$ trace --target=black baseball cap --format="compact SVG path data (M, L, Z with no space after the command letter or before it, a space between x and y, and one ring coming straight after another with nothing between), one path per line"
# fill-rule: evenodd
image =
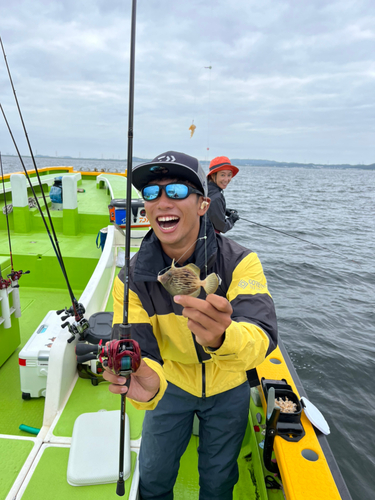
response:
M205 173L202 168L198 159L180 152L173 151L169 151L159 155L151 161L146 163L140 164L132 168L132 184L140 191L152 181L164 175L189 181L199 189L201 189L202 193L207 197L207 182Z

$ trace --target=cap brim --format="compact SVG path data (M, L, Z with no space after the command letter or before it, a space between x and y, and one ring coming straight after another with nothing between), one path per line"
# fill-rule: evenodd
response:
M202 193L205 194L205 189L197 173L191 168L182 164L173 162L150 162L138 165L132 169L132 183L139 191L155 179L160 178L160 175L164 175L170 177L174 177L187 180L202 190Z

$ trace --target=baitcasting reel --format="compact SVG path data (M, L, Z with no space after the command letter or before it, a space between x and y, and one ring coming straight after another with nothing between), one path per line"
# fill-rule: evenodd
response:
M10 279L7 279L3 278L0 274L0 290L5 289L7 289L12 283Z
M61 325L62 329L68 326L69 331L73 336L66 341L70 343L75 339L76 335L79 335L79 341L84 339L83 333L89 327L89 323L84 317L85 310L84 306L75 299L73 305L68 309L66 308L55 312L59 315L64 312L66 314L60 319L63 321L67 320L69 317L74 316L75 320L72 324L67 321Z
M28 274L31 272L29 271L25 271L25 272L21 270L20 271L16 271L12 270L10 274L7 275L8 279L9 277L12 283L12 288L19 288L19 286L18 282L20 278L23 274ZM17 284L13 284L16 282L17 282Z
M114 373L128 378L132 372L134 372L139 368L141 361L141 351L138 342L131 339L123 339L121 340L112 340L103 346L100 341L99 345L91 344L77 344L76 348L77 362L79 363L83 363L90 360L97 359L101 362L104 367L108 367Z
M29 271L23 272L22 270L18 271L16 271L12 270L10 274L6 275L8 276L6 277L11 279L6 279L2 277L1 272L1 268L0 271L0 290L8 288L10 286L12 286L12 288L19 288L18 280L19 280L22 274L28 274L31 272Z

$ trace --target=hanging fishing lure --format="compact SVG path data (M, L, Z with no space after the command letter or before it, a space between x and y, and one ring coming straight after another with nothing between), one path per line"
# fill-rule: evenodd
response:
M193 121L189 128L190 132L190 138L192 138L194 134L196 127L194 124L194 119Z

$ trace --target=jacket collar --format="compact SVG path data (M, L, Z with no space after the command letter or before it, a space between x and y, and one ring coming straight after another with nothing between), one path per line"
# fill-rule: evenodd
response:
M172 259L166 255L162 249L160 242L151 228L144 238L138 252L134 272L134 282L157 281L158 273L168 267L172 265ZM207 270L213 265L216 259L217 249L217 245L216 236L212 225L208 217L201 217L199 235L193 255L183 264L194 263L205 275L205 263L207 254ZM206 233L207 239L204 239L205 233L205 221L206 223Z
M209 181L208 184L208 188L211 193L220 192L222 192L222 190L215 182L211 181Z

